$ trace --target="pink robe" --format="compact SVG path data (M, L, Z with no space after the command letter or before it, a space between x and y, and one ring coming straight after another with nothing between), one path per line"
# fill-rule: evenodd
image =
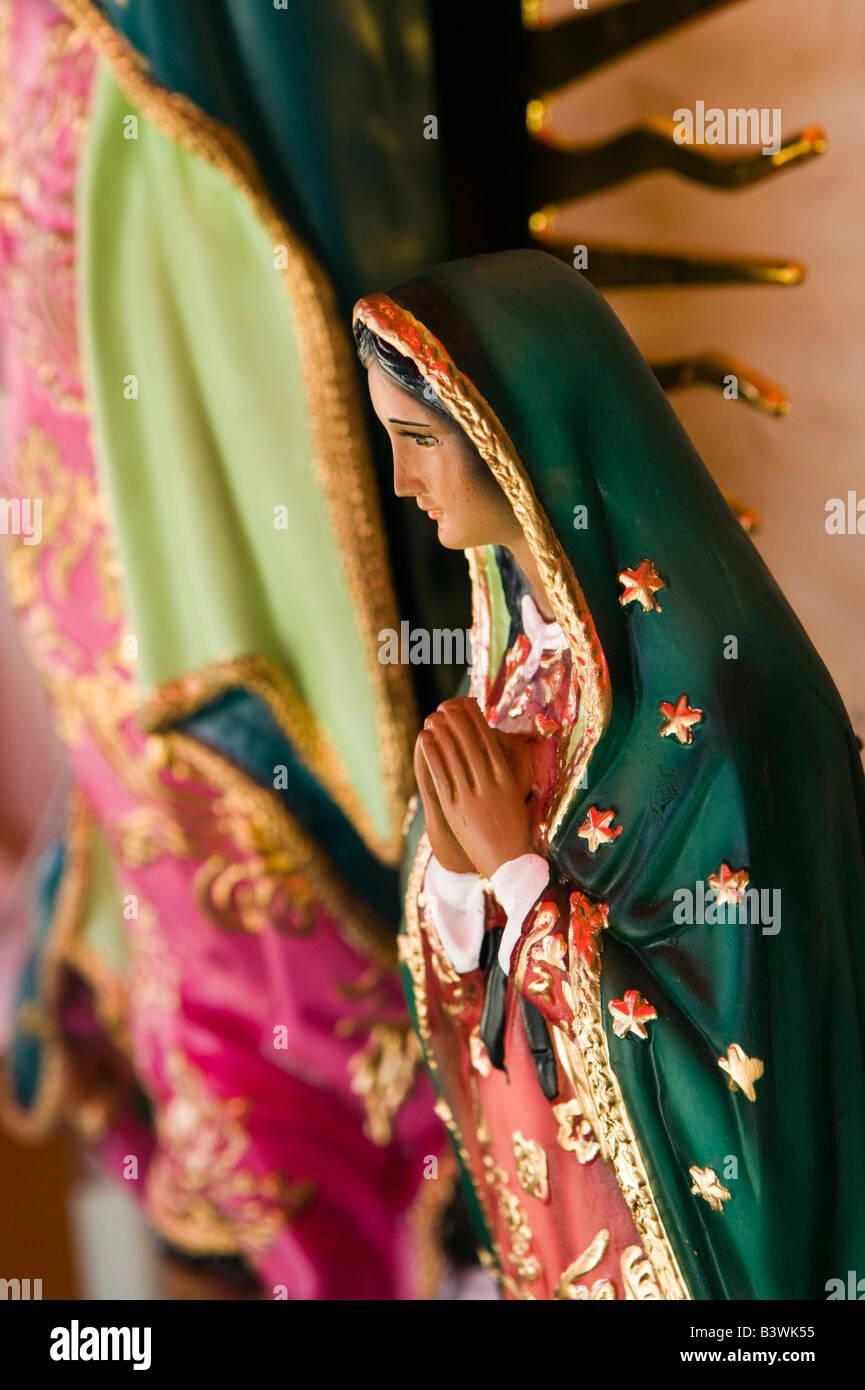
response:
M469 965L472 959L470 923L460 931L457 917L446 918L429 885L430 846L423 840L411 874L403 954L412 977L414 997L426 1054L438 1082L439 1110L459 1148L492 1241L495 1257L489 1262L506 1298L525 1300L657 1299L661 1297L630 1211L604 1149L581 1059L591 1054L591 1039L577 1038L578 1019L587 1014L599 976L598 959L605 922L602 911L582 895L551 882L521 916L521 928L510 958L505 1010L504 1071L494 1067L481 1035L481 1015L488 983L483 968L455 969L446 923ZM565 637L558 628L558 642L533 653L526 632L518 632L495 677L486 678L487 655L475 633L474 649L481 654L471 687L490 724L503 732L537 739L534 780L542 814L550 802L579 709L579 691ZM549 1101L540 1086L521 1011L522 998L541 1011L554 1048L559 1095ZM505 926L507 917L494 894L485 892L481 932Z

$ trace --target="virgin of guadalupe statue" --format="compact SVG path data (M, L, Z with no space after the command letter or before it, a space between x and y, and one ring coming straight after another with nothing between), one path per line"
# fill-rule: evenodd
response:
M427 721L414 749L419 798L409 837L401 954L412 1013L489 1263L508 1299L821 1299L865 1251L865 1010L865 786L855 737L834 685L793 613L689 441L649 368L610 308L581 276L543 253L516 251L436 267L392 292L361 299L353 323L375 410L393 442L395 492L412 497L436 522L442 546L466 549L474 591L471 693L444 703Z

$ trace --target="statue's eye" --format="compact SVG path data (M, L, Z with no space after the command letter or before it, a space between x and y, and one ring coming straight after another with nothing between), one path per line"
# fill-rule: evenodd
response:
M422 448L428 448L435 447L440 441L433 435L418 435L414 436L416 444Z

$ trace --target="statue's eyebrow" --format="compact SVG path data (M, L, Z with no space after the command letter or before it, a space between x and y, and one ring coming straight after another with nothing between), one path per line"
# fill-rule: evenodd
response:
M395 418L396 417L388 417L390 423L418 428L428 430L430 426L429 422L412 422Z

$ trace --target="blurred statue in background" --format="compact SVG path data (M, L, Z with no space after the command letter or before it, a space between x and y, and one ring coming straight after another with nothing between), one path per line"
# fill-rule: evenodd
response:
M17 1133L37 1139L65 1112L112 1171L142 1197L150 1221L172 1254L269 1298L412 1298L432 1290L442 1268L428 1232L450 1184L423 1181L443 1142L396 972L397 867L418 711L448 693L449 672L378 663L378 633L406 617L429 626L446 594L425 583L425 557L435 540L413 506L398 508L380 487L344 314L365 285L407 274L447 251L438 147L422 138L432 81L423 5L374 6L379 45L370 46L361 13L334 0L303 14L248 4L106 5L3 0L1 7L4 429L1 492L12 523L3 544L11 596L69 758L71 784L29 863L22 925L32 946L16 999L16 1033L8 1048L4 1116ZM13 521L39 502L40 543ZM399 594L391 582L390 551L401 557Z

